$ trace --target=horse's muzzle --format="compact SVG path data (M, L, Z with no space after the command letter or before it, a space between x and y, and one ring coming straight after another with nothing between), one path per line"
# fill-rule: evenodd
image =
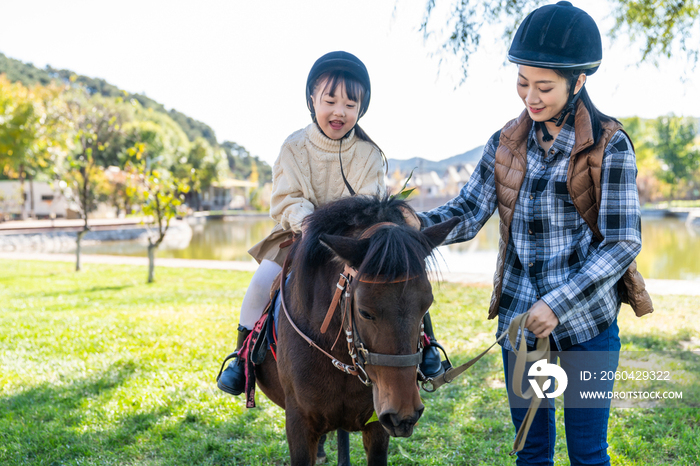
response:
M412 435L414 427L424 411L424 406L421 405L421 407L411 415L402 417L397 413L388 410L378 415L379 421L387 432L394 437L408 437Z

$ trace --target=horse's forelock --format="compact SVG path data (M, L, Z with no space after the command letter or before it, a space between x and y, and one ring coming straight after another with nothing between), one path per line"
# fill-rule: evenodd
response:
M358 269L358 275L370 279L375 277L387 282L398 280L406 280L410 278L427 277L427 271L426 260L432 257L432 247L426 238L418 232L408 227L387 227L379 229L372 237L369 248L364 260Z
M354 196L344 198L321 207L305 219L305 232L301 241L294 244L292 252L295 258L295 269L303 274L310 274L318 268L330 263L333 258L333 253L321 243L320 238L321 234L347 236L356 236L372 225L382 222L390 222L405 226L405 221L399 207L411 208L403 201L392 199L387 196ZM390 260L395 260L395 254L389 254Z

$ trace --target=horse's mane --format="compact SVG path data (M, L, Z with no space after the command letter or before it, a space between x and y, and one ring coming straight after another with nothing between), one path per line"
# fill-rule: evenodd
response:
M426 258L431 256L432 247L424 236L415 230L407 226L400 208L411 209L406 202L386 196L354 196L344 198L326 205L318 209L304 220L305 232L301 241L294 244L291 254L294 258L294 269L303 276L312 277L317 269L330 263L335 257L334 253L320 241L321 235L334 235L357 238L363 231L375 224L382 222L390 222L400 226L380 228L371 238L368 250L364 260L358 267L359 275L380 276L385 280L394 280L401 277L426 276Z

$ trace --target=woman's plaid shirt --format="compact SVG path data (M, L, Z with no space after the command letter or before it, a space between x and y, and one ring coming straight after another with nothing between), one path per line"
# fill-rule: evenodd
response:
M621 303L616 284L641 249L641 222L636 177L637 170L633 147L623 132L618 131L609 142L604 154L601 177L601 203L597 225L605 239L601 242L595 239L589 227L575 209L566 186L568 162L575 140L573 128L565 123L547 154L538 145L534 124L528 136L527 171L517 200L511 227L511 237L507 248L499 315L497 336L506 330L514 317L527 311L538 299L542 299L559 318L560 323L551 334L560 350L590 340L611 325L619 311ZM441 207L418 214L424 228L458 215L462 220L447 238L445 244L471 240L494 213L497 206L494 175L495 154L498 143L495 134L487 144L478 166L458 196ZM526 331L528 345L534 346L535 335ZM503 345L508 350L512 349L506 338Z

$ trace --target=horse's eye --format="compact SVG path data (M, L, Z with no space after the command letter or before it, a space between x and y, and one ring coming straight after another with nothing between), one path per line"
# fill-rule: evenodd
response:
M368 320L374 320L374 317L365 311L361 309L358 310L358 311L361 317Z

